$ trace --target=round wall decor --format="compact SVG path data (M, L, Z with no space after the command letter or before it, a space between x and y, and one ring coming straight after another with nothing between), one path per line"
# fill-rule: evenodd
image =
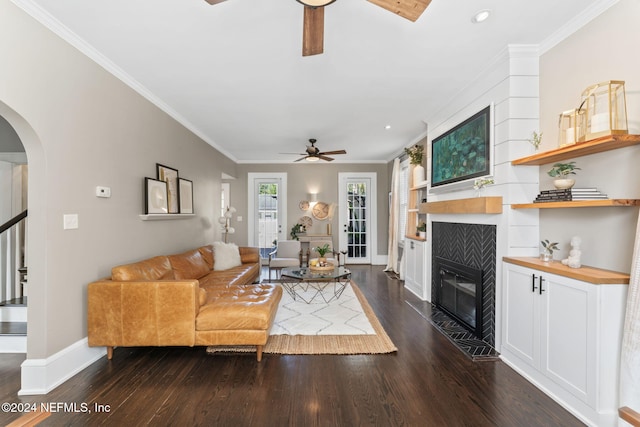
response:
M301 225L302 225L306 228L308 228L312 226L313 222L312 218L308 216L302 216L299 221Z
M329 207L326 203L322 202L317 202L314 207L313 206L312 213L313 217L319 220L324 220L328 217L329 213Z
M307 211L309 208L309 202L305 200L299 202L299 206L300 210L305 211Z

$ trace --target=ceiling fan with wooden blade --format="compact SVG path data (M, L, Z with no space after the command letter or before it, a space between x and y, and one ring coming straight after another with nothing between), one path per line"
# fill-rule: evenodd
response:
M319 148L315 146L317 139L309 139L310 145L306 147L305 153L300 153L301 157L293 162L298 162L304 160L311 162L317 161L321 159L327 161L332 161L335 159L327 156L334 155L347 154L345 150L337 150L333 151L321 152ZM299 154L297 153L282 153L285 154Z
M302 56L308 56L315 55L323 53L324 34L324 7L332 3L337 0L296 0L304 6L303 25L303 43ZM432 0L366 0L391 12L414 22L420 17ZM213 6L226 0L204 0Z

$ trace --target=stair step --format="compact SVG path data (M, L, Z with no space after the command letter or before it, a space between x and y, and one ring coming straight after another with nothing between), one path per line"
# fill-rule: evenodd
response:
M27 306L0 306L0 322L27 322Z
M0 336L6 336L10 335L15 336L26 336L27 332L27 322L0 322Z
M0 302L0 307L12 307L27 306L27 297L25 296L26 297L22 297L9 300Z
M0 335L0 353L26 353L27 345L27 335Z

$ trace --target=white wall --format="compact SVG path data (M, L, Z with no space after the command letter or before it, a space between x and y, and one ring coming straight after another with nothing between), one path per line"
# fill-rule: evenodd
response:
M29 162L29 306L28 359L45 359L86 337L86 287L89 282L108 275L112 266L163 253L173 253L210 242L220 236L215 225L219 211L219 193L221 172L235 175L235 164L119 80L24 13L8 0L0 0L0 55L3 59L0 75L0 114L14 127L26 150ZM180 175L194 182L195 219L143 222L138 217L143 211L143 180L145 176L155 177L157 162L179 169ZM79 214L79 229L63 230L63 214ZM108 199L97 198L94 191L97 185L112 187L112 197Z
M640 29L637 24L640 17L640 3L636 0L622 0L587 25L542 55L540 59L540 105L541 129L544 135L541 150L557 148L558 134L558 115L563 111L579 107L582 91L590 85L608 80L625 80L630 134L640 134L640 57L636 53L640 44ZM540 238L561 242L561 252L555 257L560 260L568 255L570 237L577 234L582 238L583 264L625 272L630 271L633 242L638 214L638 208L589 208L564 210L542 210L540 216ZM612 198L640 198L640 147L636 146L574 159L581 170L576 177L576 187L597 187ZM545 173L551 165L540 166L540 189L553 188L551 178Z

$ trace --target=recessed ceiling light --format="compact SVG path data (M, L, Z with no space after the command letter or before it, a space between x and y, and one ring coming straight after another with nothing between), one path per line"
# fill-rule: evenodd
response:
M487 9L483 9L475 13L471 20L474 23L479 23L483 22L488 19L491 13L491 10Z
M385 128L385 130L387 130L391 129L391 125L386 125Z

